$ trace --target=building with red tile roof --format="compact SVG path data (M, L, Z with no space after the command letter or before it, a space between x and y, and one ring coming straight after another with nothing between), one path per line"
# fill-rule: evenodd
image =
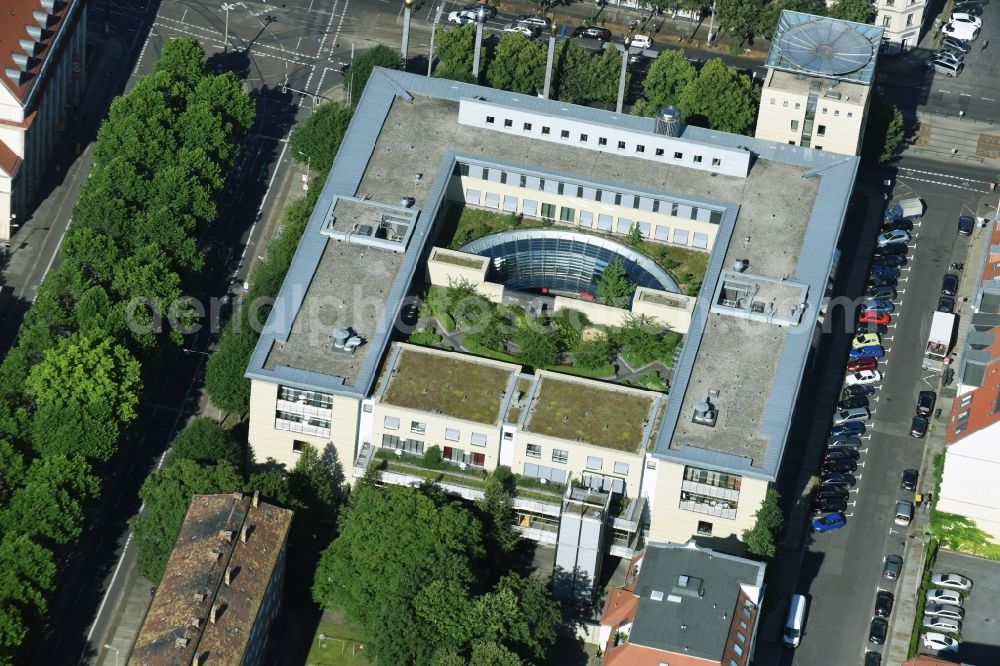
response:
M194 495L128 662L134 666L246 666L263 663L264 650L271 623L278 613L283 590L287 537L293 513L250 497L236 494Z
M73 135L74 110L80 102L84 87L85 65L86 12L84 0L4 0L4 18L0 23L0 240L10 239L12 227L27 217L37 200L44 175L48 170L51 155L61 145L65 147Z
M966 334L956 375L957 394L953 402L945 435L946 453L944 470L937 505L938 510L968 517L996 543L1000 543L1000 495L995 490L996 479L1000 476L1000 222L993 221L981 230L987 234L981 259L973 268L979 271Z

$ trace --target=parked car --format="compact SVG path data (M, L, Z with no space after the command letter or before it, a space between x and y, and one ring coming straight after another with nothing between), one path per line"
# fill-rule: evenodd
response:
M945 36L955 37L962 40L969 41L974 41L979 37L980 28L968 23L960 22L949 22L942 26L942 31Z
M899 218L901 219L888 220L884 220L881 227L881 233L883 233L894 230L900 230L911 231L914 225L912 219L908 218Z
M844 498L849 497L849 490L838 485L833 485L829 484L825 485L821 485L814 490L814 496L816 499L825 497Z
M848 488L853 487L856 483L856 477L848 473L833 472L821 475L821 485L830 485Z
M595 39L604 42L611 40L611 33L608 29L598 26L582 26L575 29L572 34L573 37L588 39Z
M889 313L865 310L858 315L858 321L862 323L886 324L890 323L890 317Z
M885 256L877 257L874 259L872 264L873 268L878 267L891 267L889 268L905 266L908 262L908 261L905 255L895 254Z
M964 215L959 217L958 222L958 235L970 236L974 230L976 223L975 217Z
M447 17L448 22L456 23L460 25L468 23L472 23L476 22L476 13L474 10L466 9L461 9L449 13Z
M829 449L824 452L823 461L840 460L848 459L857 461L860 457L860 452L853 448L843 447L839 447L835 449Z
M864 657L863 666L881 666L882 660L881 654L877 652L871 651L867 651Z
M939 49L939 50L934 51L928 61L928 65L937 60L951 63L956 65L964 63L964 55L948 50L943 50Z
M863 309L870 311L881 312L891 314L894 312L894 307L893 302L882 299L867 299L863 304Z
M880 246L873 249L873 256L877 257L893 255L903 255L908 254L909 246L904 243L891 243L884 246ZM887 224L897 225L906 223L912 225L912 221L906 220ZM884 226L883 231L885 232L893 230Z
M948 296L954 296L958 290L959 286L959 276L954 274L949 273L944 276L942 281L941 294Z
M911 238L909 232L899 229L880 234L876 239L876 244L879 246L884 246L893 243L908 243Z
M816 533L825 533L842 527L846 525L846 516L841 512L837 512L812 520L812 531Z
M869 407L869 399L865 396L852 396L838 402L836 406L840 409L848 409L856 407Z
M847 365L847 370L850 372L858 372L864 370L877 370L878 366L878 362L877 359L870 357L864 357L850 360Z
M870 276L867 282L868 287L890 286L894 287L897 286L897 281L896 277L888 276L880 277Z
M869 345L867 346L850 350L849 355L851 359L859 359L865 357L876 358L881 358L884 356L885 352L883 347L879 345Z
M957 652L960 643L955 639L939 632L930 632L923 634L922 639L924 647L930 650L934 650L940 652Z
M828 437L826 445L829 450L835 450L841 448L859 449L863 446L862 440L857 437L848 437L846 438L833 440Z
M884 335L888 333L888 327L883 324L873 324L859 323L855 325L856 333L874 333L880 335Z
M497 13L497 9L491 5L479 3L471 4L463 8L463 10L477 12L481 9L486 12L486 18L489 19L496 17Z
M503 28L503 32L510 33L517 32L523 34L527 37L531 38L536 36L540 33L537 28L527 25L518 23L508 23Z
M894 287L895 281L899 278L901 273L898 267L873 267L869 276L873 279L882 280L892 279L894 281L891 283Z
M924 612L925 616L939 617L948 618L959 621L964 621L965 609L960 606L950 604L930 603L925 603Z
M946 296L941 296L938 302L937 311L947 313L951 313L954 311L955 301L954 297Z
M895 300L898 294L894 286L881 286L877 287L870 287L866 293L866 297L878 300Z
M545 16L537 15L521 15L516 18L515 22L520 24L529 25L542 29L548 29L551 25L551 20Z
M864 370L848 375L845 380L848 386L856 384L873 384L881 381L881 373L876 370Z
M852 347L856 349L871 345L880 345L881 343L879 336L872 334L858 334L852 341Z
M923 628L940 632L959 633L961 632L962 623L960 621L948 618L924 615L921 623Z
M866 427L863 423L853 422L833 427L830 432L830 435L835 437L842 436L852 436L864 434L866 431Z
M900 576L903 563L903 559L900 555L892 554L884 557L884 562L882 575L885 580L897 580Z
M894 602L894 597L892 593L886 590L879 590L876 595L876 598L874 612L877 617L887 618L890 616Z
M971 50L971 44L967 41L952 37L944 37L941 42L941 46L963 53L969 53Z
M824 514L834 512L842 512L847 510L847 502L846 498L833 498L827 497L814 500L811 506L812 515Z
M958 2L953 5L952 10L954 12L964 13L976 17L981 17L983 12L983 6L978 2Z
M961 75L964 70L964 63L960 62L957 63L952 61L938 58L935 58L928 61L928 67L932 68L935 72L945 74L948 78L953 78Z
M875 393L876 389L874 386L867 384L853 384L845 387L842 394L845 397L853 395L871 395Z
M837 472L843 473L847 472L852 473L857 470L857 464L854 460L843 459L841 460L834 460L824 461L821 466L820 470L822 474Z
M944 574L933 574L930 580L930 584L936 587L958 590L963 592L967 592L971 591L973 584L970 579L961 575L953 573L946 573Z
M914 491L916 490L919 474L918 470L910 468L903 470L900 484L900 488L905 490Z
M937 588L933 588L926 591L925 599L928 603L947 604L945 605L960 606L964 605L962 595L957 591Z
M936 392L932 390L923 390L918 393L916 405L916 414L925 416L929 416L933 411L936 401Z
M912 417L910 433L911 437L918 438L924 438L929 426L929 421L927 417L919 415L916 415Z
M878 645L884 644L887 635L888 627L888 623L886 619L879 617L874 617L871 621L868 637L869 642Z
M651 37L644 35L632 35L630 46L634 48L647 49L651 49L653 43Z
M959 24L971 25L980 30L982 26L982 20L979 16L974 16L968 13L960 12L952 12L950 19L950 23L958 25Z
M914 508L913 503L907 500L896 500L894 523L900 526L908 526L912 520Z

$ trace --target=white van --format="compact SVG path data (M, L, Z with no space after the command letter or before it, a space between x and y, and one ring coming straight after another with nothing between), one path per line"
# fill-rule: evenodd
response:
M799 645L803 626L806 608L806 598L802 595L796 594L792 596L788 615L784 631L783 640L785 647L794 648Z

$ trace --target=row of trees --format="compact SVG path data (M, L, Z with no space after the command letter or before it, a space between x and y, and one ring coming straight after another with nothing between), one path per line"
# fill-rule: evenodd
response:
M729 34L744 41L751 40L756 36L770 38L774 32L780 12L784 9L863 23L872 23L877 12L870 0L839 0L828 8L824 0L716 0L716 20L718 25ZM665 0L652 0L656 2Z
M339 521L339 537L323 552L312 587L314 601L326 608L339 608L364 634L367 655L376 663L436 666L512 666L541 663L555 641L560 614L544 580L507 570L507 555L516 545L516 537L496 540L490 524L511 525L510 496L503 488L510 471L502 467L488 482L486 497L474 507L449 498L433 487L377 486L375 465L354 489Z
M100 481L93 468L108 461L116 452L120 436L135 418L146 375L178 345L181 334L156 324L169 310L174 321L187 322L194 312L182 302L183 287L203 268L203 256L196 238L216 216L216 198L255 115L254 105L233 75L211 75L203 52L196 42L185 39L165 43L158 65L126 95L115 100L98 134L90 176L82 188L60 254L60 266L41 283L36 301L25 317L18 340L0 369L0 571L0 664L10 663L30 630L44 624L47 598L53 588L56 563L79 537L87 505L100 494Z

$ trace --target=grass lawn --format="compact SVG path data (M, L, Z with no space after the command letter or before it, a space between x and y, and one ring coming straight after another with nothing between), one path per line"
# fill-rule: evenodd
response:
M360 649L363 645L360 632L349 626L324 620L320 622L306 662L308 666L369 666L374 663L366 659ZM320 640L320 634L326 637Z

